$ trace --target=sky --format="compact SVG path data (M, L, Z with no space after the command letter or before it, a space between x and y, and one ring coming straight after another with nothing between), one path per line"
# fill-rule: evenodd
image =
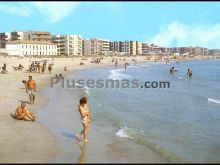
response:
M143 42L157 44L164 47L187 46L200 46L210 48L220 48L220 2L201 2L146 2L112 1L101 2L85 1L63 2L59 1L49 2L32 1L24 2L17 2L0 2L0 32L9 32L17 30L25 30L48 31L54 34L75 34L82 35L83 38L91 38L95 37L99 38L108 39L114 41L135 40Z

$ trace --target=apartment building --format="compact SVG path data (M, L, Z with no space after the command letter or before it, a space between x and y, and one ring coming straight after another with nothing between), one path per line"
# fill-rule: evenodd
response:
M149 54L150 47L151 46L146 43L142 43L142 54L145 55Z
M82 36L80 35L53 35L52 38L52 43L57 44L57 55L76 56L82 56L83 50L83 45Z
M15 41L11 41L6 44L6 51L8 54L9 55L28 56L33 56L37 55L41 56L46 55L57 55L57 45L50 42L44 41L35 41L21 40L17 40Z
M35 31L29 30L31 31L26 31L25 34L27 40L40 41L46 41L50 42L51 40L51 36L50 32L45 32L41 31L43 32L39 31Z
M120 52L120 45L118 41L112 41L114 42L110 42L110 51L115 52Z
M143 54L142 49L142 43L138 41L136 41L136 55L142 55Z
M84 55L92 56L101 55L107 55L110 51L110 42L109 40L94 38L90 39L84 39L83 44L83 49Z

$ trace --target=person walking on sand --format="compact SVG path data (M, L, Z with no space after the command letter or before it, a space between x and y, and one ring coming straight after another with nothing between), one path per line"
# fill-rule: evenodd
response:
M84 135L84 142L89 142L88 139L88 133L89 117L90 115L87 108L87 99L88 98L85 97L81 98L79 104L78 109L80 113L81 117L81 122L83 126L83 130L79 133L76 136L78 140L81 140L81 136Z
M26 84L26 93L30 94L29 95L29 99L31 104L33 104L35 99L36 89L36 84L35 80L32 79L32 76L29 76L29 79Z
M26 109L26 103L22 102L21 105L16 108L15 115L14 117L17 119L29 121L35 121L35 119L36 117Z
M52 64L49 64L48 66L48 70L51 75L52 68Z

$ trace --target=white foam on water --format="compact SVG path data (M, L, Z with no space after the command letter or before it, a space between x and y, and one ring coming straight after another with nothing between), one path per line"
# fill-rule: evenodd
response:
M133 139L134 138L130 136L129 133L130 132L128 128L126 127L122 128L115 134L120 137L125 138Z
M112 70L110 71L111 75L107 78L114 80L118 80L127 79L134 78L132 77L127 74L118 73L122 70L125 70L123 69L118 69L116 70Z
M213 98L208 98L208 101L211 102L215 103L220 104L220 100L212 99Z
M145 67L146 66L150 66L146 64L141 65L139 66Z
M82 87L80 88L84 89L85 93L89 96L90 95L90 91L89 90L91 89L86 86L80 85L77 83L75 83L75 86Z
M136 68L138 66L131 65L127 67L131 68Z

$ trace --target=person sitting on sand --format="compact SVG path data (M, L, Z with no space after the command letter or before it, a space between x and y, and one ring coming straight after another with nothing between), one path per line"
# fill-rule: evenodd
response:
M193 70L189 69L188 68L186 76L187 75L190 79L192 76L192 71Z
M36 91L36 84L35 80L32 79L32 76L29 76L29 79L26 84L26 93L30 94L29 95L29 99L31 104L34 103Z
M22 102L20 106L18 106L15 112L15 116L14 116L16 119L30 121L35 121L35 119L36 117L26 109L26 103Z
M64 71L67 71L67 67L64 67Z
M4 65L3 65L1 73L5 74L6 72L7 74L7 70L5 62Z
M79 133L76 136L78 140L81 140L81 136L84 135L84 142L89 142L87 137L88 135L88 131L89 117L90 115L87 109L87 99L88 98L84 97L80 99L80 102L78 108L79 111L81 116L81 122L83 126L83 130Z

